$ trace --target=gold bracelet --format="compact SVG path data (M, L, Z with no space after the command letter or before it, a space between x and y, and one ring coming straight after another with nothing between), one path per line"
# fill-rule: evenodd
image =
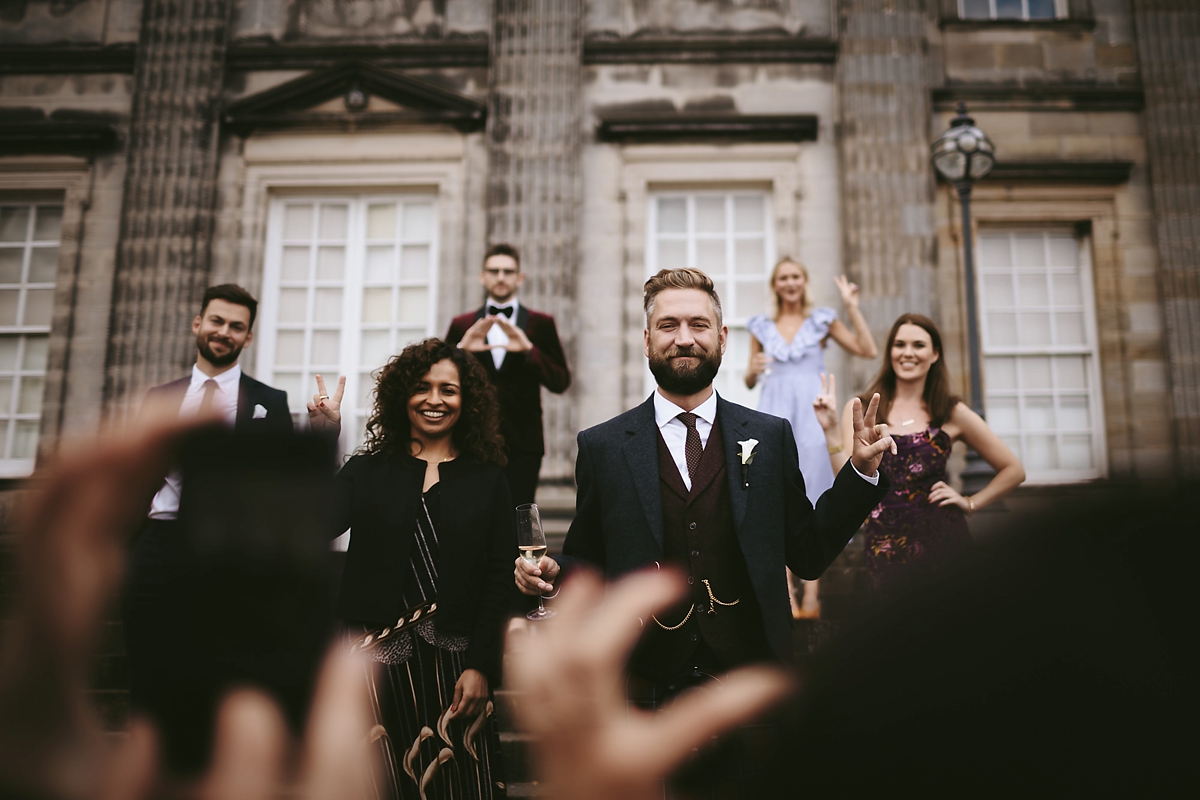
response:
M828 452L830 455L834 455L843 451L844 449L844 445L840 443L834 447L827 447Z
M975 511L975 506L974 501L972 496L968 496L966 499L968 504L968 515L972 515Z

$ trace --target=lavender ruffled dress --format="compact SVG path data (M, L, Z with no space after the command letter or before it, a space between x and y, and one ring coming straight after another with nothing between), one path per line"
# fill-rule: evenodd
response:
M815 504L818 497L833 485L834 478L824 433L813 410L812 403L821 390L819 375L825 371L823 341L837 315L834 309L823 307L812 310L790 343L783 339L774 321L764 315L758 315L747 321L747 329L758 340L767 356L773 359L769 375L760 376L759 381L762 388L759 411L787 419L791 424L797 445L799 464L804 480L808 499Z

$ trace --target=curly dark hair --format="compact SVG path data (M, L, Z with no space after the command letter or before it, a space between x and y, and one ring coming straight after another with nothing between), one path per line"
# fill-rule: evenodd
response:
M410 453L411 429L407 405L421 379L440 361L449 360L457 367L462 390L462 413L451 434L460 455L473 462L505 465L504 441L498 430L499 408L495 390L484 369L471 353L436 338L428 338L408 346L390 359L380 372L374 392L373 410L366 424L366 438L359 452L386 456Z

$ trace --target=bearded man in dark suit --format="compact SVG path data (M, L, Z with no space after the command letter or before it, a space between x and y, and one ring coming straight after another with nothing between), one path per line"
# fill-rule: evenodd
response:
M517 292L525 277L520 270L520 252L510 244L491 245L485 253L480 280L487 293L487 300L482 307L454 318L444 340L476 354L497 389L500 411L500 431L505 440L508 458L506 474L514 504L534 503L540 468L545 451L540 387L560 395L569 387L571 376L552 316L529 309L518 301Z
M293 431L286 393L268 386L242 373L238 361L243 348L252 341L257 302L244 288L230 283L207 288L199 314L192 321L192 332L196 336L197 358L190 375L148 391L146 405L174 409L180 417L211 415L238 431L261 430ZM122 612L129 668L131 703L135 709L156 716L170 704L172 643L171 634L177 626L179 612L172 595L188 560L178 516L182 478L177 470L171 471L152 501L147 518L134 546L123 601Z
M759 661L792 661L791 623L785 567L806 579L816 579L832 563L886 491L889 482L877 470L884 451L895 448L884 424L875 425L878 396L867 407L855 406L855 441L850 462L813 507L807 499L789 422L719 399L712 386L728 338L713 281L697 269L663 270L646 282L644 348L659 388L642 405L578 435L577 509L559 561L545 556L536 568L516 558L515 578L522 593L552 592L561 569L585 562L611 578L652 565L670 565L687 575L689 595L676 607L644 621L645 632L629 665L631 700L650 708L731 668ZM719 764L711 785L737 786L740 763Z

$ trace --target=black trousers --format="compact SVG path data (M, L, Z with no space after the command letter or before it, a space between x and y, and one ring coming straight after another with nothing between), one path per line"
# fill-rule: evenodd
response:
M122 619L129 675L131 707L134 711L156 717L165 700L166 690L171 684L171 671L182 639L178 624L183 611L178 588L183 578L187 559L180 523L174 520L147 519L131 553L129 569L122 597Z
M509 485L513 506L534 503L540 470L543 458L541 454L522 452L509 452L508 457L508 463L505 472Z

